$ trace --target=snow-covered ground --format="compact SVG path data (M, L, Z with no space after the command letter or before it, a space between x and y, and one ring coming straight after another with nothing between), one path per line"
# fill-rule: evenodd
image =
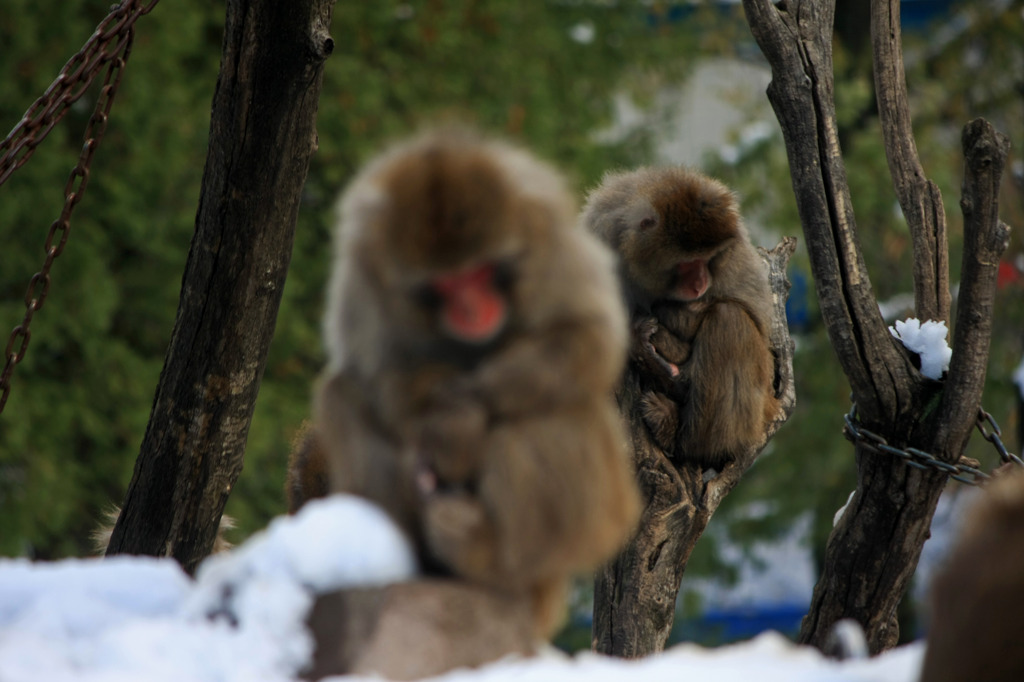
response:
M386 584L415 574L414 558L404 538L379 510L356 498L338 496L307 506L300 515L279 519L238 548L205 561L193 582L172 560L135 557L104 559L74 559L50 563L0 560L0 678L1 682L225 681L240 680L276 682L295 679L310 660L312 641L303 621L315 594L349 586ZM838 663L825 659L813 649L797 647L773 632L743 644L711 650L687 644L640 661L627 662L587 653L569 657L550 650L537 658L501 661L474 671L455 671L441 678L447 680L585 680L589 682L641 678L648 682L686 680L744 681L756 675L759 682L840 681L914 682L923 650L919 643L873 659Z
M248 680L293 680L310 659L313 642L303 623L316 593L357 585L378 585L409 578L416 572L416 562L407 541L381 510L360 498L339 496L309 504L301 515L277 518L269 527L233 551L216 555L203 563L194 582L170 559L123 557L107 559L72 559L51 563L31 563L25 560L0 560L0 681L4 682Z

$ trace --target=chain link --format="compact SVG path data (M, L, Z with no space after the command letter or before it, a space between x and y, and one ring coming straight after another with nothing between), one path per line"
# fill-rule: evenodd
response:
M993 444L1000 456L1002 463L1008 463L1012 462L1017 465L1024 467L1024 461L1015 454L1009 452L1001 439L1001 430L999 426L992 415L983 409L979 409L979 413L976 423L978 429L984 438ZM987 429L986 425L991 427L991 431Z
M900 448L889 445L885 438L863 427L857 419L856 411L857 407L854 402L849 413L844 416L844 436L853 443L857 444L874 453L886 453L900 458L909 466L925 470L932 469L946 473L955 480L970 485L976 485L991 477L988 473L961 461L955 464L946 462L927 452L912 447ZM1008 452L1000 437L1001 431L991 414L980 408L976 424L983 437L994 445L1003 463L1013 462L1021 467L1024 463L1018 456Z
M4 365L0 375L0 414L5 407L10 391L10 382L15 366L23 360L31 338L30 325L35 312L42 308L50 289L50 269L53 262L63 251L69 234L72 211L81 200L89 181L91 161L105 131L114 97L118 89L134 38L134 24L139 17L150 12L159 0L152 0L144 5L138 0L125 0L109 13L79 52L70 59L41 97L32 104L11 132L0 144L0 185L4 184L14 171L24 165L53 127L63 119L71 106L84 95L99 74L105 69L105 77L84 135L84 143L77 163L69 176L64 189L65 200L59 217L51 224L45 242L45 257L41 269L31 278L25 298L26 309L21 323L12 330L4 354Z

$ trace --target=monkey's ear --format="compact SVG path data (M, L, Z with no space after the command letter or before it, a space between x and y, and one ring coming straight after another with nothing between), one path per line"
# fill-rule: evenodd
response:
M648 232L657 228L660 222L659 213L648 198L641 196L634 196L623 206L621 217L624 231L638 234Z
M657 215L648 199L641 194L637 185L635 173L624 173L620 174L608 173L601 184L589 194L582 216L583 227L600 238L615 250L620 249L626 236L636 232L642 219L647 216L656 217Z

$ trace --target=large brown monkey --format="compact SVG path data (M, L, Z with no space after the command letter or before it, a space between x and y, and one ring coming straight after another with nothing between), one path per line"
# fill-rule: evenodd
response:
M612 257L596 238L574 227L574 206L559 175L521 150L466 133L435 132L396 147L371 163L344 193L325 327L329 363L315 399L315 427L329 465L333 489L361 494L383 505L419 544L428 565L484 585L534 595L539 634L550 634L566 577L606 560L626 539L638 515L638 497L611 393L623 367L628 333Z
M670 452L680 452L689 461L720 470L727 462L750 451L763 437L767 422L779 409L773 392L774 360L768 337L772 300L766 271L743 226L733 193L720 182L681 167L664 167L607 175L600 186L590 194L582 218L584 225L613 248L620 255L620 269L634 328L633 358L652 381L644 398L645 418L657 443Z

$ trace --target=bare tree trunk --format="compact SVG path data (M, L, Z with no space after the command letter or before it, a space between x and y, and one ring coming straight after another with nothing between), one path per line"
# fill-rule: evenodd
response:
M328 32L334 0L228 0L222 62L213 104L209 146L194 234L185 270L176 322L147 428L121 513L107 552L174 556L189 573L212 548L225 502L241 470L246 439L289 264L300 196L316 141L315 121L325 59L334 47Z
M996 192L1006 153L1007 141L983 121L972 121L964 130L965 175L964 186L965 243L960 294L951 368L942 382L924 378L883 323L863 261L839 147L833 97L831 42L834 4L821 0L796 0L776 6L765 0L743 0L753 33L772 67L773 77L767 93L783 130L796 198L809 250L821 311L839 360L849 380L861 425L898 448L916 447L947 463L958 462L976 421L987 362L996 266L1008 240L1008 229L998 221ZM908 467L901 459L857 444L858 489L829 540L822 572L799 638L821 648L835 620L854 617L864 627L872 653L894 645L897 639L896 609L913 573L947 474ZM891 173L913 237L916 310L921 319L948 319L949 298L944 216L936 187L924 177L912 138L902 70L898 0L874 0L871 8L877 94Z
M763 254L768 265L770 283L774 296L771 336L772 347L777 357L777 395L781 404L780 411L755 451L730 463L714 478L705 481L701 468L691 463L675 464L681 459L664 451L652 441L642 415L640 369L631 365L618 392L619 406L627 420L638 481L645 500L645 507L635 535L617 558L597 573L595 581L593 647L596 651L622 657L637 658L663 649L673 624L676 599L689 556L720 503L739 481L767 441L788 418L795 404L792 362L793 348L786 323L785 306L789 285L785 275L786 266L796 247L796 238L788 237L771 251Z

